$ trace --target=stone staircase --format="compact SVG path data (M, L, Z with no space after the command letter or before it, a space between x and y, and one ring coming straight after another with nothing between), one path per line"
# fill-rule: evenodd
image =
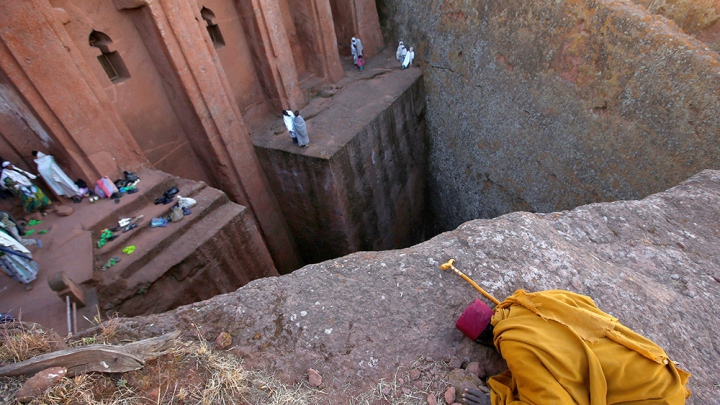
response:
M136 228L126 232L116 231L117 239L107 242L103 248L94 248L92 285L96 287L99 307L104 311L113 311L128 316L159 312L237 289L253 279L277 274L250 213L245 207L231 202L222 191L209 187L204 183L177 178L160 172L150 172L141 174L140 193L124 196L116 210L96 222L92 228L95 244L103 229L116 227L119 219L143 216ZM178 196L191 197L198 203L190 209L192 213L178 222L169 222L167 227L150 227L152 217L167 217L175 203L154 205L155 199L172 186L179 189ZM106 270L101 269L112 258L120 258L119 262ZM129 246L135 246L134 253L127 255L122 250Z
M106 312L130 316L160 312L234 290L255 279L278 275L251 214L246 208L230 201L224 193L201 182L178 178L159 171L149 170L140 173L139 193L125 195L117 202L105 199L92 204L85 198L81 204L66 204L74 209L74 213L66 218L51 214L43 218L42 223L32 228L37 232L32 237L42 239L43 249L32 248L33 257L40 267L33 289L27 292L23 285L7 277L0 277L0 312L9 312L25 321L38 323L63 335L68 332L65 302L46 282L61 271L84 291L86 306L77 310L78 331L93 326L93 319L100 315L104 320ZM154 201L172 186L179 188L179 195L194 198L197 202L190 215L164 228L150 228L152 217L167 216L173 204L155 206ZM120 218L144 215L137 228L124 233L117 232L118 238L97 249L97 241L103 229L115 227ZM104 271L100 268L112 257L119 257L121 262ZM123 248L132 245L136 247L132 255L122 253Z

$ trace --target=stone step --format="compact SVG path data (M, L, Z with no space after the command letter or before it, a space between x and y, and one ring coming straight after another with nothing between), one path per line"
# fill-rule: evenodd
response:
M205 215L184 233L173 241L149 260L144 262L142 267L124 277L117 278L105 286L99 288L98 295L101 307L104 311L116 308L126 300L136 295L145 293L158 279L195 254L200 247L207 243L236 218L241 215L246 214L246 208L236 204L228 203L220 206Z
M133 194L126 194L121 197L119 203L115 204L113 200L107 199L102 199L84 208L82 217L75 219L82 224L84 229L95 231L107 227L112 227L116 225L117 217L124 217L148 204L152 204L155 198L161 196L163 192L171 187L176 186L177 182L183 180L159 171L149 170L142 173L137 173L141 180L137 187L139 191Z
M119 263L105 271L96 270L95 277L100 284L111 285L117 279L127 279L131 277L137 272L143 269L146 264L187 232L192 230L196 223L215 210L229 202L227 195L220 191L209 187L202 187L197 194L190 194L198 203L191 209L192 214L175 223L170 223L165 227L152 228L149 226L152 218L143 218L143 228L139 227L125 234L125 238L121 241L116 240L108 243L113 244L111 249L101 255L103 259L95 262L100 266L114 256L122 259ZM130 255L123 253L122 249L130 245L135 245L135 251ZM163 208L169 210L170 204ZM187 187L183 186L184 191L188 191ZM153 210L158 207L153 205ZM195 182L204 185L205 183Z
M143 218L137 222L138 227L127 232L119 231L115 233L117 239L107 242L105 246L101 248L97 248L97 242L102 231L105 227L95 230L95 242L94 266L96 270L100 270L103 265L112 257L122 257L127 255L122 255L122 249L130 244L143 243L147 241L139 242L138 238L146 232L160 233L157 228L150 228L150 225L153 217L167 217L170 213L171 208L176 205L177 197L171 204L154 204L154 198L152 203L144 205L140 209L128 214L125 218L137 217L143 214ZM185 197L194 197L204 191L208 187L204 182L186 181L181 180L177 186L179 190L178 195ZM207 207L207 205L199 204L191 209L194 215ZM117 226L119 218L109 225ZM212 196L218 193L211 193Z

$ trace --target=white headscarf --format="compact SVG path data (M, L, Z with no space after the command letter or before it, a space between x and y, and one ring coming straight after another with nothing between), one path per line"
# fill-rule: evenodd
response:
M402 62L404 58L407 51L404 45L403 41L399 41L399 45L396 52L396 59Z
M352 36L351 45L351 49L353 56L358 57L356 56L363 55L363 46L361 40L357 38L353 37Z

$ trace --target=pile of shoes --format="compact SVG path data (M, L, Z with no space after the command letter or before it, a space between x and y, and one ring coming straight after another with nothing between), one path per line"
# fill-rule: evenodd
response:
M156 217L152 219L150 227L151 226L152 228L161 227L166 227L168 223L168 220L164 218L158 217Z
M139 216L130 218L123 218L118 221L118 227L112 229L116 231L122 230L123 234L127 232L138 227L138 223L143 219L144 215Z
M114 182L120 193L121 194L127 193L128 194L133 194L139 191L137 188L137 185L140 181L139 177L133 173L128 171L124 171L124 179L119 179Z
M161 204L168 204L173 202L175 196L179 191L177 187L172 187L163 193L163 196L156 199L155 202L156 205Z
M100 239L98 240L97 244L97 248L99 249L105 246L106 243L115 239L119 236L115 235L114 235L113 231L108 229L104 229L101 233Z

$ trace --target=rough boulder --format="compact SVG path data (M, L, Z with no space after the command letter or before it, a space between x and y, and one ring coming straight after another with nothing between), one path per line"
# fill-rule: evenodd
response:
M379 252L363 252L305 267L287 276L256 280L234 292L153 316L120 320L119 335L130 338L149 337L180 328L188 338L200 335L212 342L222 331L231 333L233 346L227 350L245 358L247 367L269 367L290 383L306 378L308 368L319 371L326 389L341 389L348 395L368 389L382 378L391 379L397 367L408 366L422 356L457 362L479 362L481 375L487 376L503 370L505 364L497 354L466 339L454 327L454 322L467 304L480 295L459 277L439 270L440 263L455 257L457 265L499 300L517 290L569 289L593 297L600 308L618 317L621 322L659 343L674 361L693 374L690 385L693 395L688 404L718 404L715 386L720 379L719 312L716 302L720 302L720 171L704 171L672 189L637 201L624 201L587 205L573 210L547 214L516 212L491 220L475 220L409 249Z

